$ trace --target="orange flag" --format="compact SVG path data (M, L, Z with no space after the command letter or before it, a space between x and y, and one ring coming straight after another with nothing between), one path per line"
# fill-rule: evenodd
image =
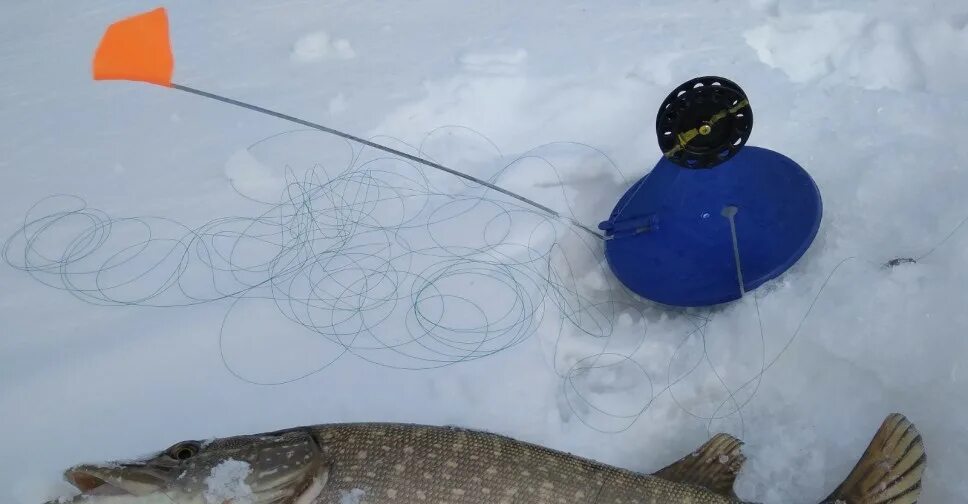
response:
M165 8L158 8L154 10L118 21L108 27L95 53L93 64L93 76L95 80L128 80L145 82L170 87L174 64L170 41L167 14Z

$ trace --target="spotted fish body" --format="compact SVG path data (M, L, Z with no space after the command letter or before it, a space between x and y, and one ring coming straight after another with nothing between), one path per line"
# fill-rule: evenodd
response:
M328 480L318 503L346 503L346 496L360 496L359 502L378 504L403 503L501 504L520 503L549 504L569 503L624 504L725 504L737 501L698 486L673 482L655 476L639 474L498 435L461 429L387 424L348 424L318 427L313 430L321 442L323 458L331 463Z
M308 426L263 434L202 441L184 441L143 460L73 466L64 477L80 489L82 494L61 502L92 504L593 504L719 504L742 503L733 492L733 483L744 462L740 441L726 434L718 434L695 451L651 475L641 474L495 434L458 428L381 423ZM853 471L822 504L916 504L926 460L919 433L902 415L888 415Z

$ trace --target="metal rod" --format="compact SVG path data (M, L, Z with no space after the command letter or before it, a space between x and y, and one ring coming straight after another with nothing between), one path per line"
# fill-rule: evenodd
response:
M723 209L722 214L729 222L735 264L738 283L741 296L745 296L746 292L744 284L738 241L735 222L735 216L738 212L738 208L734 206L728 206Z
M496 185L481 179L428 160L331 128L292 116L244 102L211 93L179 84L171 83L172 88L240 107L328 133L398 156L473 182L511 197L523 202L557 218L563 219L600 239L606 239L603 235L573 219L562 215L558 212L548 207Z

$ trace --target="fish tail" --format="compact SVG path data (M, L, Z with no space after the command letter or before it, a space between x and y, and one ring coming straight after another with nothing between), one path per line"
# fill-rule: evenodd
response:
M884 421L861 458L845 480L822 504L915 504L918 500L921 490L921 480L925 467L926 457L921 437L915 426L902 415L896 413L888 416Z

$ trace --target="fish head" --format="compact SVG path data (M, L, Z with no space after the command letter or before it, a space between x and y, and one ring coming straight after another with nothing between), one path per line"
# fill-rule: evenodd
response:
M324 461L319 444L311 432L302 429L272 434L230 437L204 441L182 441L163 451L139 460L77 465L65 471L65 479L81 491L71 502L90 504L221 504L228 502L239 504L311 504L324 488L329 467Z

